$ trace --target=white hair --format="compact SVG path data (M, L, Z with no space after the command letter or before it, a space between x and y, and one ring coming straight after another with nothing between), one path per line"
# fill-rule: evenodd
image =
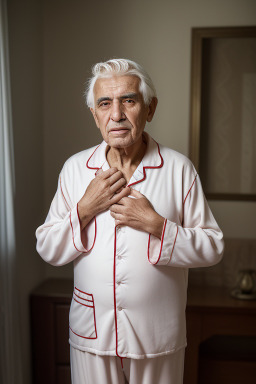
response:
M87 87L85 93L86 102L88 107L94 108L94 86L98 78L106 78L114 76L133 75L139 77L140 81L139 89L143 97L145 105L149 105L153 97L156 97L156 91L152 81L150 77L146 71L138 64L130 60L124 59L112 59L105 62L101 62L96 64L92 67L92 72L93 76L88 80Z

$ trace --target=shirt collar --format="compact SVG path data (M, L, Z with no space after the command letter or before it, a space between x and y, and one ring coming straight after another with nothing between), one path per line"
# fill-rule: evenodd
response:
M138 183L142 181L146 178L146 169L160 169L163 165L163 158L162 158L159 145L148 133L144 132L144 136L147 142L147 147L146 152L141 162L137 168L133 176L129 185L133 185ZM104 140L101 144L96 147L86 163L87 168L97 171L95 173L95 175L100 168L104 171L108 169L109 167L106 157L107 144Z

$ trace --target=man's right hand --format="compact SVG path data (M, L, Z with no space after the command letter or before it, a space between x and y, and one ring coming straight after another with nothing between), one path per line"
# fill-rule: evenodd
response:
M110 208L111 205L116 204L124 197L128 196L130 193L130 188L128 187L124 188L126 181L121 171L116 168L111 168L106 171L99 170L95 178L91 181L86 190L82 198L78 203L78 213L80 218L81 226L81 230L83 230L93 217L99 213Z

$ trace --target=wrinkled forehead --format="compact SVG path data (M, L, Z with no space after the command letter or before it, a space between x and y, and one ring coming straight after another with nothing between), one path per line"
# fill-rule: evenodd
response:
M125 94L136 93L140 93L139 87L140 85L140 80L137 76L133 75L115 75L110 77L98 78L95 83L94 88L94 98L96 99L100 97L112 97L110 98L121 96Z

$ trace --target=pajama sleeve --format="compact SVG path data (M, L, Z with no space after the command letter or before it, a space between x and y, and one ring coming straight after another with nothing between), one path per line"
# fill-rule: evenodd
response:
M72 201L67 185L72 185L68 179L68 171L64 165L63 169L59 177L58 186L57 191L51 204L45 223L36 230L37 246L37 250L41 257L47 262L55 266L60 266L68 263L77 258L80 254L89 252L93 247L96 235L96 220L94 219L89 223L83 231L81 231L80 222L78 212L77 203Z
M148 253L148 259L151 264L164 265L187 268L210 266L216 264L221 260L224 249L223 235L214 218L206 200L204 195L199 177L191 164L190 175L184 177L184 181L182 209L182 223L176 223L166 219L163 226L161 241L150 234L149 236Z

